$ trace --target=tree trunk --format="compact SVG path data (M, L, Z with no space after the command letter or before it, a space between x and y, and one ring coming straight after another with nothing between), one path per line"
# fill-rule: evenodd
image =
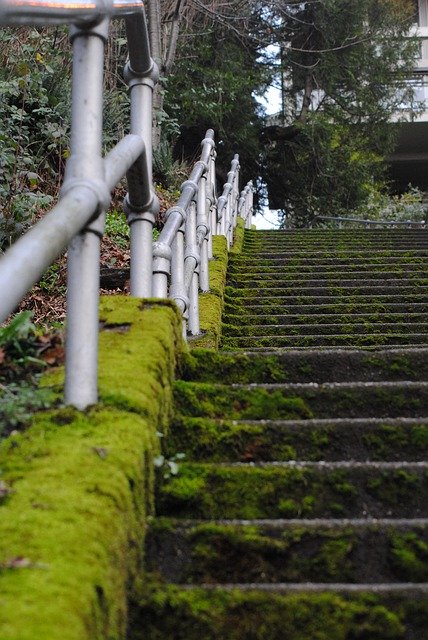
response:
M302 108L298 118L298 121L304 124L306 122L308 114L310 110L312 102L313 82L313 77L312 73L308 72L306 76L304 93L303 97Z

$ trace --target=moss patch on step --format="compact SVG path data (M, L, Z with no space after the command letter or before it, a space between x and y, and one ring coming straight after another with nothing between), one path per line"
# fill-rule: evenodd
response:
M157 432L166 430L172 405L172 380L174 364L181 350L181 324L175 306L129 298L109 297L101 302L100 371L101 398L105 402L82 413L68 408L37 414L28 431L5 438L0 450L1 487L0 520L0 637L4 640L58 640L121 640L125 637L127 622L127 593L141 569L141 554L146 516L153 511L153 458L159 451Z
M209 590L198 588L187 590L172 585L159 587L155 582L151 588L145 591L135 608L132 629L129 640L161 640L172 638L176 640L216 640L231 639L296 640L348 640L352 639L393 640L422 637L428 623L428 599L421 596L404 598L400 593L396 598L364 594L347 597L336 593L302 594L281 594L273 592L228 590L224 589Z
M428 498L428 478L423 470L408 471L401 469L382 471L362 468L332 469L325 467L276 466L230 465L187 463L180 465L180 473L167 481L159 481L157 489L157 510L159 514L177 517L194 518L241 518L245 519L317 517L411 517L415 510L424 518L427 512Z

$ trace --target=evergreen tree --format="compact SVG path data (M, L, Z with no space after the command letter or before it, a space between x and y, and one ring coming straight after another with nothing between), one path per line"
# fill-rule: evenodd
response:
M408 37L415 10L413 2L402 0L312 0L305 2L262 2L261 11L267 31L271 30L271 42L276 44L280 51L278 71L282 80L283 100L279 126L268 127L265 133L268 144L264 174L272 206L290 214L297 224L304 225L317 214L338 215L361 204L368 195L371 183L383 178L384 158L393 148L396 128L390 124L391 115L403 106L412 104L412 87L409 82L418 48L417 39Z

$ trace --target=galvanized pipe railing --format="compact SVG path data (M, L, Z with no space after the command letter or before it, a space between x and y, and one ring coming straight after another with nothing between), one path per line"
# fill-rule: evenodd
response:
M209 291L209 260L212 255L212 236L218 234L226 236L229 247L233 241L233 233L238 214L246 218L246 225L251 224L252 204L252 185L248 185L239 198L239 157L235 156L221 197L216 202L214 132L209 129L201 144L202 150L200 159L194 166L189 178L181 185L181 194L177 203L167 211L165 225L153 247L153 296L163 298L169 297L175 301L182 312L184 321L183 334L198 335L200 330L198 302L199 291Z
M72 23L70 34L73 50L72 108L71 129L71 154L67 163L60 201L52 211L17 242L0 260L0 287L3 293L0 305L0 320L4 320L16 307L28 290L68 245L68 265L65 398L67 403L83 409L97 400L98 318L100 243L104 227L104 214L110 202L110 193L124 175L128 177L128 193L125 200L125 208L131 228L131 291L137 295L151 295L151 253L152 231L158 204L152 185L151 157L152 93L157 77L156 66L150 56L147 28L142 0L0 0L0 23L8 25L47 25ZM129 50L129 60L125 70L125 78L130 88L131 106L131 134L124 137L104 160L102 156L102 117L104 50L107 38L109 17L125 18Z
M137 296L170 297L176 301L192 334L199 333L198 292L209 290L208 261L212 256L212 235L220 225L231 244L237 212L251 222L252 189L248 186L238 198L239 159L235 156L218 210L216 196L214 134L209 130L202 144L202 153L189 178L182 186L180 199L167 213L167 223L152 248L153 227L159 206L152 181L152 95L159 74L150 53L144 5L138 0L0 0L0 25L47 25L72 23L70 34L73 50L73 67L71 149L59 202L50 212L11 247L0 259L0 323L14 310L31 287L68 245L67 321L65 395L66 403L81 409L97 402L98 317L100 246L104 228L105 212L110 202L110 193L123 177L127 175L128 189L124 207L131 230L131 294ZM129 57L124 74L129 87L131 103L131 131L103 159L102 145L103 61L109 18L125 18Z

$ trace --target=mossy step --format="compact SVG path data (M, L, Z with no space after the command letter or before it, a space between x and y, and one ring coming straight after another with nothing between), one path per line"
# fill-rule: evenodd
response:
M174 391L177 414L198 417L240 420L281 419L287 420L317 418L328 418L415 417L428 415L428 382L350 382L342 383L262 384L224 385L176 381Z
M411 260L415 258L428 256L428 249L414 248L410 248L395 249L363 250L357 249L341 250L343 251L333 249L327 250L283 250L274 252L272 251L260 251L255 254L244 253L240 259L243 261L250 262L272 262L277 263L281 261L293 261L313 259L318 260L322 262L330 260L357 260L365 258L370 259L377 258L382 261L386 259L395 257L400 259L407 258Z
M347 466L326 462L301 464L279 463L267 463L262 466L247 464L182 464L178 475L158 484L156 503L156 513L163 516L197 519L243 519L329 517L347 517L351 518L374 517L425 518L428 514L428 463L404 463L392 465L377 463L351 463Z
M360 347L355 345L320 345L306 346L278 347L272 346L244 348L231 348L225 347L221 350L225 353L238 354L264 355L268 356L272 354L295 352L299 352L304 353L312 351L315 349L320 352L327 352L336 349L353 351L359 349L376 353L379 351L394 350L407 347L402 344L365 345ZM428 348L428 341L409 345L413 348Z
M223 340L230 337L250 337L265 336L286 337L297 336L302 337L308 335L312 336L317 335L321 336L336 335L352 335L365 336L370 333L370 337L379 334L385 335L392 334L422 334L428 331L428 324L425 322L421 323L411 322L396 322L390 323L386 322L381 318L370 322L360 323L347 319L342 324L336 317L336 322L328 324L321 323L303 324L241 325L235 325L223 324L222 330Z
M338 520L330 522L273 520L269 521L219 521L182 523L168 519L155 519L151 524L146 541L146 554L148 570L158 574L165 580L180 584L281 583L317 582L322 583L419 583L428 582L428 519L412 520Z
M354 296L347 298L343 296L300 296L296 299L278 296L274 298L267 298L262 301L254 300L235 299L232 295L225 295L225 312L233 311L244 314L261 313L265 314L278 313L312 313L318 309L322 312L328 310L342 309L345 314L359 309L368 311L373 313L385 309L416 309L425 311L428 307L428 296L418 294L410 295L396 295Z
M421 239L428 238L428 230L419 228L409 229L396 228L392 229L324 229L317 228L312 230L307 229L301 230L263 230L253 232L246 229L243 240L247 243L256 242L277 241L281 243L288 240L298 240L315 241L319 239L332 238L341 241L348 238L356 242L378 239L384 240L398 238L412 238Z
M336 274L331 278L303 278L299 276L291 277L278 276L277 278L251 278L240 280L228 279L228 286L238 290L256 287L257 288L263 287L266 292L283 287L287 289L316 288L323 287L328 290L345 288L352 290L378 288L382 289L391 288L401 288L403 285L412 287L416 290L422 287L428 288L428 281L427 274L416 274L413 278L402 275L392 274L388 277L380 278L374 275L370 277L351 278L341 277Z
M186 461L229 462L241 461L246 462L301 460L316 461L335 461L350 459L359 461L376 460L388 460L397 461L401 459L420 461L425 460L428 443L428 419L352 419L296 420L285 421L275 420L243 421L185 417L174 419L164 447L165 459L173 459L177 452L183 452Z
M128 640L157 640L169 638L176 640L264 640L423 640L428 624L428 596L418 589L405 587L394 592L368 590L364 592L344 593L330 592L312 593L308 590L302 593L285 592L279 588L264 590L253 585L247 588L185 588L175 585L164 585L156 583L147 586L133 609L133 630Z
M400 250L428 250L428 241L398 241L393 242L384 242L375 243L369 242L363 243L343 242L339 243L334 241L328 242L320 242L308 243L302 242L278 244L270 244L256 245L251 247L246 245L243 249L245 255L251 254L257 256L267 253L281 253L316 252L332 252L336 253L352 251L364 252L371 251L378 253L385 254L385 252Z
M273 589L259 589L254 585L241 588L185 588L175 585L164 585L157 583L148 585L132 612L133 624L128 640L252 640L422 640L428 626L428 595L416 588L404 588L393 591L374 591L373 587L363 591L343 594L326 591L319 593L296 593L284 592L277 586Z
M389 313L382 311L371 313L358 313L356 309L354 313L343 314L337 313L326 314L322 313L292 314L293 313L279 315L269 314L270 315L230 314L227 313L223 315L223 327L237 326L243 331L247 328L258 326L261 327L277 325L325 325L335 323L339 325L354 324L360 324L364 323L364 325L382 322L387 324L391 323L398 324L416 324L423 323L427 324L428 320L428 304L426 305L427 313Z
M428 332L424 333L383 333L366 335L366 333L358 334L335 334L325 335L321 334L280 336L276 335L260 335L236 337L222 337L221 348L225 350L243 349L249 351L259 348L288 348L307 347L311 348L318 347L338 347L342 346L361 347L377 346L384 347L389 345L394 346L413 345L428 346Z
M402 254L389 256L379 255L372 251L371 253L364 256L350 256L346 255L333 257L331 253L323 257L310 257L303 253L300 255L291 257L282 257L275 254L268 258L257 258L250 254L241 254L230 258L229 265L234 268L251 268L258 267L267 268L298 267L307 268L343 266L362 267L367 264L392 265L404 265L418 264L425 265L428 257L428 252L408 252L403 255Z
M212 350L193 350L184 358L180 376L185 380L205 382L234 383L325 382L377 380L381 381L394 380L428 380L428 349L412 347L375 352L351 349L308 350L304 352L298 351L290 351L270 354L217 352Z
M364 297L361 301L350 302L340 301L336 304L326 303L328 304L298 304L276 305L273 299L269 305L259 304L236 304L229 297L225 303L225 314L232 315L239 313L240 317L244 320L248 317L262 317L266 315L270 316L275 314L280 316L284 314L296 315L315 314L352 314L397 313L401 314L424 313L428 312L428 302L409 302L401 301L401 296L396 296L396 302L385 302L383 297L379 302L378 297L371 304L366 302Z
M356 281L353 284L339 281L337 284L322 284L318 286L281 286L272 287L268 289L260 285L249 288L247 287L238 288L227 286L225 291L228 296L233 299L247 298L250 301L255 298L259 300L276 297L309 297L317 296L321 297L337 295L349 298L353 296L404 295L424 295L428 303L428 287L425 280L424 285L417 283L412 285L388 283L388 281L378 284L373 284L369 282L363 283Z
M357 270L353 271L338 269L324 271L314 268L310 271L302 272L300 268L276 270L276 271L264 269L252 270L242 270L238 272L229 269L228 276L228 284L235 286L243 286L243 283L261 281L268 287L270 283L277 282L312 282L342 280L380 280L384 279L393 280L400 280L407 279L412 281L416 279L426 280L428 276L428 265L423 267L415 265L416 268L410 270L401 268L392 269L388 268L383 271L374 269L362 271Z
M320 277L337 272L355 274L356 272L364 274L378 273L383 275L384 273L405 272L409 273L418 272L422 272L427 273L428 267L428 259L423 258L414 263L405 261L403 262L388 262L384 263L368 262L361 263L358 261L346 264L337 265L333 263L326 264L276 265L265 265L259 269L263 272L260 277L264 277L269 274L275 276L284 273L319 274ZM251 277L254 271L254 277L258 277L254 268L242 262L237 263L230 260L228 266L228 274L236 275L240 277Z

